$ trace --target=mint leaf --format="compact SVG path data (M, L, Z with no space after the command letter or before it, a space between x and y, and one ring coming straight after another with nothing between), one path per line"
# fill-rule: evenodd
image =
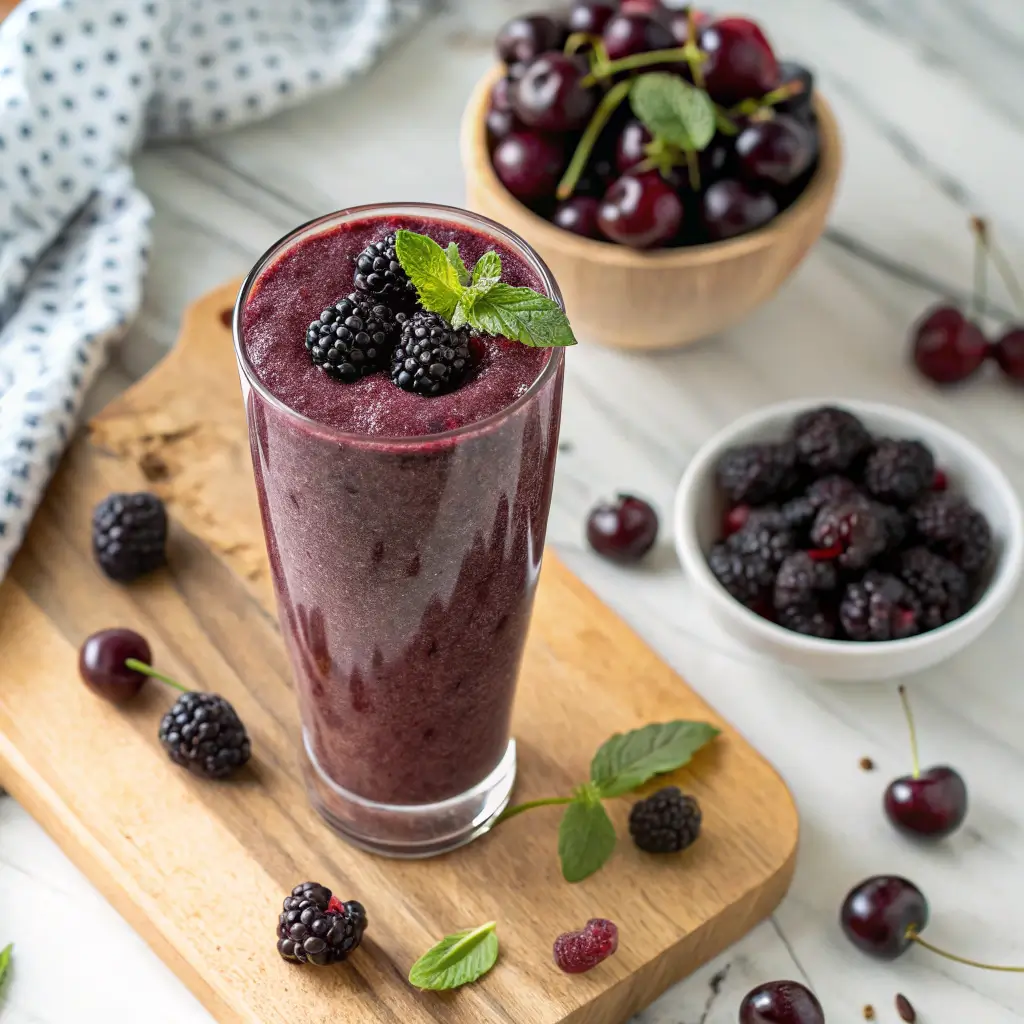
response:
M497 961L499 950L498 938L495 933L496 922L492 921L476 928L457 932L444 938L419 958L412 966L409 973L409 982L417 988L437 991L457 988L475 981L488 972Z
M1 984L8 970L11 960L13 948L13 944L8 944L0 953L0 982Z
M671 74L656 72L642 75L636 79L630 92L630 103L634 113L651 132L655 138L687 150L703 150L710 142L716 131L716 110L707 93Z
M454 313L463 289L458 272L449 260L444 250L431 238L411 231L399 230L396 234L396 254L401 265L417 290L421 305L450 321Z
M582 881L601 868L611 855L616 844L616 835L614 826L600 801L600 796L592 785L587 785L579 789L572 803L567 806L559 830L558 850L564 879L571 883Z
M500 281L502 266L499 254L492 250L486 253L479 259L474 267L471 282L473 287L481 289L481 294L486 292Z
M446 257L449 263L455 271L460 284L465 287L470 284L470 274L468 269L463 261L459 252L457 244L453 241L448 246L446 250Z
M707 723L678 720L665 723L654 723L627 733L614 735L601 746L593 758L591 766L591 782L602 798L618 796L635 790L653 777L676 769L688 763L694 753L717 736L721 730Z
M477 299L467 313L469 323L478 331L515 340L531 347L563 347L577 344L570 325L561 308L552 300L528 288L498 283Z

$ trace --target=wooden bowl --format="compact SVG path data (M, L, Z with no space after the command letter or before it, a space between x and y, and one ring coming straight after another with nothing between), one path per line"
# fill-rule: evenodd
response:
M840 172L842 142L829 104L818 94L814 97L822 143L817 172L796 202L765 227L734 239L692 247L643 252L610 243L583 238L558 228L531 211L508 192L495 175L487 145L485 120L491 87L503 70L494 68L478 83L465 110L460 133L468 206L523 236L546 261L561 288L575 332L582 339L624 349L662 349L684 345L734 325L771 296L798 265L823 230Z

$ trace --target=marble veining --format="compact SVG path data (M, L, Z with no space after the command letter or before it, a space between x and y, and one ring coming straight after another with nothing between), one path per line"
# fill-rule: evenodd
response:
M692 452L717 428L760 404L805 395L844 395L900 403L938 417L982 444L1024 493L1024 393L992 375L951 393L939 393L915 376L904 359L907 328L929 302L970 291L972 251L965 220L972 211L990 215L1010 256L1024 269L1024 218L1019 171L1024 159L1024 9L1019 0L765 0L749 4L781 52L811 64L839 117L847 152L844 176L827 235L777 298L742 325L683 352L635 356L582 345L569 358L563 438L549 537L563 558L777 766L795 793L804 825L793 890L770 920L642 1013L634 1024L733 1024L741 995L760 980L795 976L816 988L832 1024L855 1024L872 1003L881 1022L896 1022L894 994L906 993L924 1022L1024 1023L1024 983L1019 976L986 974L915 952L895 964L876 964L848 948L837 927L838 906L849 885L874 872L903 872L917 881L933 904L929 938L978 959L1024 963L1019 915L1024 911L1024 694L1018 666L1024 607L1021 595L981 642L926 675L910 678L925 762L957 765L971 786L973 804L966 828L939 848L921 849L894 835L879 810L884 782L909 766L904 727L892 685L826 686L736 646L696 602L675 561L667 528L646 565L630 572L600 562L582 546L582 518L594 499L622 489L647 495L667 519L675 485ZM137 177L156 205L155 244L143 313L89 400L93 411L150 367L172 345L183 306L220 281L243 272L270 243L301 220L339 206L385 199L462 200L457 121L470 88L489 63L489 39L504 18L536 5L528 0L447 0L439 16L394 51L361 83L247 130L196 144L155 148L137 159ZM12 800L0 798L0 941L17 943L15 966L0 1003L2 1024L209 1024L209 1015ZM993 280L990 327L1008 319L1011 299ZM878 765L872 774L857 766L865 755ZM63 941L55 948L52 923L58 919Z

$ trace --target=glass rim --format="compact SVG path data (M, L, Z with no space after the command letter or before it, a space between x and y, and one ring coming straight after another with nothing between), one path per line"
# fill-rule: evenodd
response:
M243 280L237 294L232 315L232 336L237 363L249 385L273 408L325 438L371 446L414 447L483 432L500 423L529 402L560 369L564 356L564 348L554 346L546 363L529 388L512 402L486 417L447 431L422 435L384 435L339 429L300 413L270 391L257 376L242 342L241 313L246 299L265 269L286 252L295 239L322 226L326 227L337 221L376 214L396 216L406 213L441 220L446 216L470 221L520 253L540 277L548 296L564 310L564 299L550 270L535 249L519 235L488 217L466 209L449 205L419 202L389 202L364 204L345 208L315 217L291 230L276 241L258 258Z

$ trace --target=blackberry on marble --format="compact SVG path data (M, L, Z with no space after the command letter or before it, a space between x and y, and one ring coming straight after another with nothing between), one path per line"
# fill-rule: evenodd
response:
M399 343L392 356L391 375L393 382L404 390L425 396L435 396L457 390L465 380L471 368L470 338L468 328L455 329L437 313L420 311L402 324Z
M397 258L395 233L391 233L381 240L369 243L355 260L354 286L360 291L375 297L402 311L410 310L417 304L417 292Z
M720 458L716 468L716 475L719 486L732 504L760 505L786 496L796 483L796 452L792 444L784 442L742 445L728 449Z
M290 895L284 899L277 930L278 939L277 948L282 958L293 963L327 966L342 962L360 945L367 923L367 916L364 907L356 901L340 902L327 887L314 882L305 882L295 887Z
M802 413L795 421L793 435L798 461L816 475L822 475L847 472L867 452L871 444L871 437L867 429L858 417L843 409L827 406Z
M876 444L866 463L864 471L864 486L871 495L883 502L900 505L909 504L930 489L935 475L935 461L932 452L920 441L900 439L881 439Z
M312 321L307 330L305 344L314 365L329 376L344 383L353 383L366 376L385 368L394 346L397 327L405 319L404 314L396 314L387 306L370 296L353 293L336 304L323 310L317 320Z
M969 605L970 587L966 574L952 562L923 547L915 547L902 552L899 557L897 573L902 580L917 595L922 605L922 623L925 630L935 629L961 616Z
M991 556L993 541L991 528L985 516L963 498L946 491L929 493L909 508L908 515L916 535L931 549L951 561L969 576L976 574L985 567Z
M849 638L856 641L882 641L902 639L918 634L922 629L922 611L919 599L912 589L896 576L871 569L860 581L852 583L846 588L839 609L840 622Z

